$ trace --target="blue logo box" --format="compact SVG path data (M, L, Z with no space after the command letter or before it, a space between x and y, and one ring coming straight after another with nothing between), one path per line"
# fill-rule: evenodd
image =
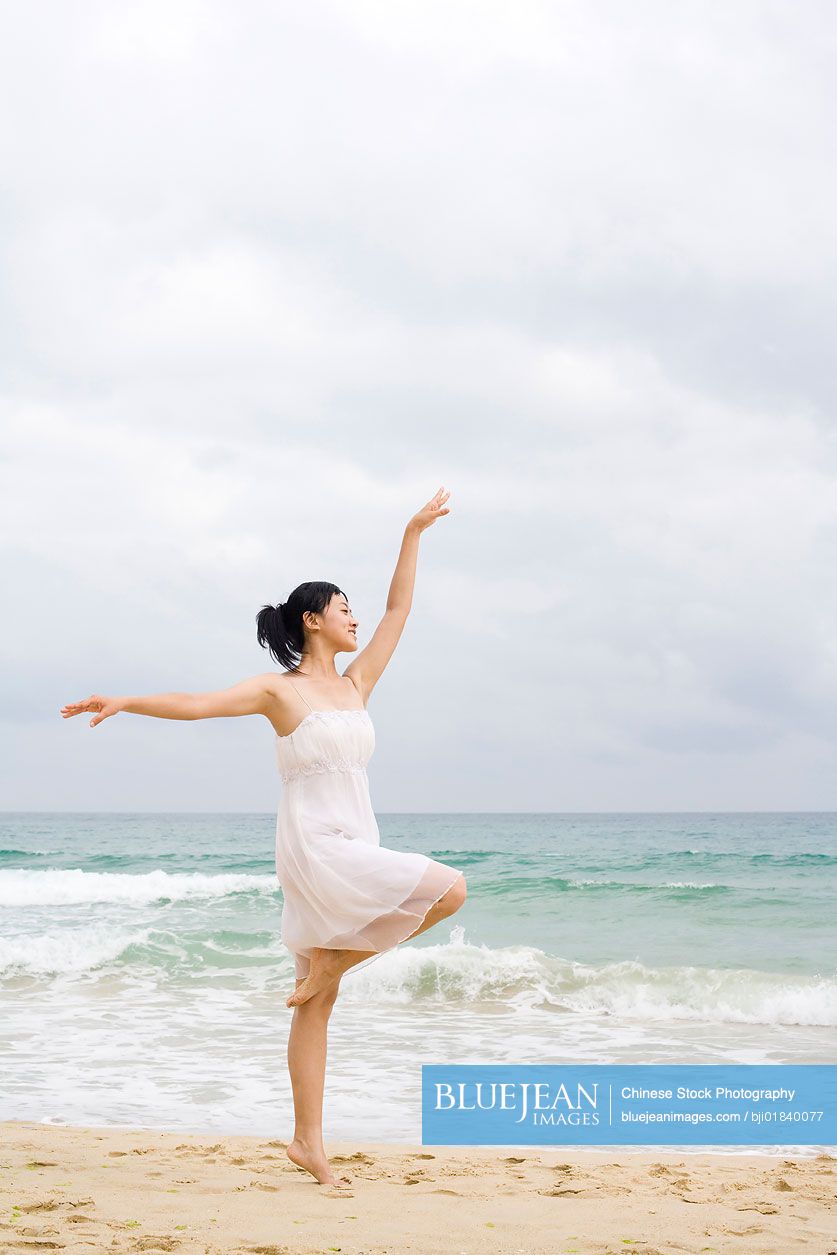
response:
M594 1146L627 1144L672 1145L798 1145L837 1146L837 1065L433 1065L422 1065L422 1145L557 1145Z

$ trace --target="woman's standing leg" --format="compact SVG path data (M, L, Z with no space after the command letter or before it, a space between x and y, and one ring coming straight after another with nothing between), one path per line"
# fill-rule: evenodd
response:
M287 1058L292 1087L295 1119L294 1136L286 1151L290 1161L311 1173L320 1184L341 1185L349 1183L350 1177L335 1178L330 1168L323 1144L322 1126L323 1104L327 1049L327 1030L328 1022L339 988L339 982L328 989L319 992L294 1009L288 1044ZM297 986L303 982L301 978L296 981Z

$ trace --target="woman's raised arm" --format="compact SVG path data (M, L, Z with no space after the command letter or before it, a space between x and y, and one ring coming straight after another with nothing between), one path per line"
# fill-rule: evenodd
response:
M90 722L91 727L120 712L138 714L169 719L190 720L217 717L228 717L255 714L266 714L275 695L275 675L271 672L247 679L224 690L202 693L173 692L143 696L110 697L101 695L92 695L84 701L66 704L60 711L63 719L89 711L95 715Z
M362 692L365 703L387 665L398 643L412 604L420 535L439 518L451 512L445 505L451 494L442 486L430 501L410 519L405 531L397 563L390 587L385 612L368 643L354 658L344 672Z

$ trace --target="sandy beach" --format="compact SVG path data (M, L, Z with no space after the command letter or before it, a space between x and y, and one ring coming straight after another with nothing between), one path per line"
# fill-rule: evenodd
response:
M0 1251L143 1252L262 1255L337 1251L349 1255L413 1252L601 1253L631 1250L637 1252L785 1252L797 1249L819 1255L837 1251L837 1158L824 1153L806 1157L602 1153L490 1148L326 1143L333 1164L354 1183L344 1191L320 1186L286 1159L283 1140L105 1128L74 1128L10 1121L2 1123Z

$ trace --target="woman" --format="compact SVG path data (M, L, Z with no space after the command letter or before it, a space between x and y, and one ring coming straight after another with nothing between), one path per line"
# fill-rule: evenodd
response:
M264 606L257 616L257 639L287 671L261 674L222 691L196 694L170 693L141 697L93 697L60 708L63 718L94 711L90 727L121 711L175 720L262 714L274 729L283 790L276 828L276 870L283 889L282 938L295 958L296 987L285 1005L295 1008L287 1048L294 1103L295 1132L286 1152L292 1162L310 1172L320 1184L342 1186L351 1178L335 1179L323 1147L322 1114L328 1021L342 976L458 911L467 896L463 873L418 853L400 852L381 847L365 770L376 740L367 708L369 696L395 650L411 607L420 534L449 510L445 505L450 494L442 488L407 524L384 615L367 645L340 676L334 663L337 653L357 650L357 624L344 593L330 582L300 584L282 606Z

